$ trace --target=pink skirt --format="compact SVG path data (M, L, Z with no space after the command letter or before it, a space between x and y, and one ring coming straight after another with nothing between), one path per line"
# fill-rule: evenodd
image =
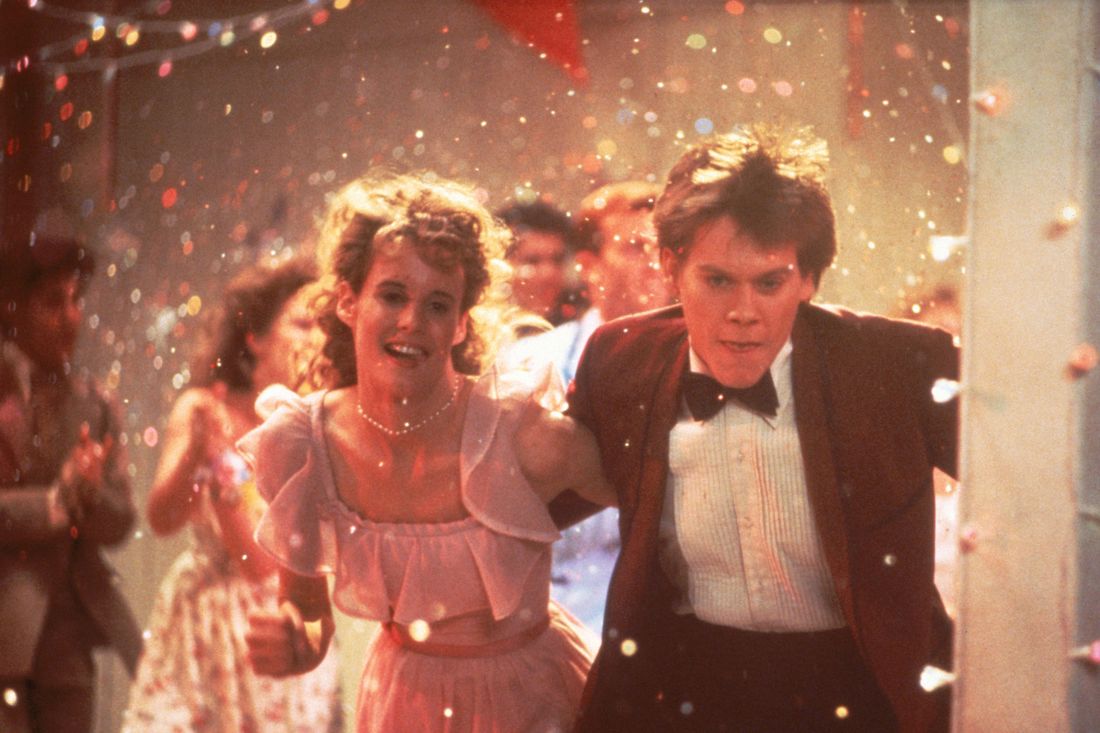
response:
M571 729L594 652L594 635L566 611L551 602L549 625L543 632L520 648L489 656L436 656L411 650L380 627L368 647L367 659L360 685L357 708L357 732L366 733L565 733Z

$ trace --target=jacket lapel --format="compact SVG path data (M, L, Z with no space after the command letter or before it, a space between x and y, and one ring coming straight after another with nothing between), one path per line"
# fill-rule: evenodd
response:
M796 423L803 457L806 484L818 531L840 605L851 628L856 629L850 578L846 525L832 444L830 439L831 427L830 405L834 398L829 392L826 354L807 320L804 308L796 320L793 331L792 376Z
M634 482L635 488L623 504L624 525L631 529L624 537L616 578L620 581L613 583L609 604L621 611L618 619L624 629L633 629L635 617L643 616L653 593L666 586L653 576L658 573L657 555L660 523L664 501L669 461L669 433L677 421L681 400L680 376L687 367L688 347L686 333L675 343L673 359L667 359L667 352L655 351L655 359L649 366L658 376L642 388L652 389L649 413L640 432L642 455ZM646 401L649 395L639 393L639 399Z

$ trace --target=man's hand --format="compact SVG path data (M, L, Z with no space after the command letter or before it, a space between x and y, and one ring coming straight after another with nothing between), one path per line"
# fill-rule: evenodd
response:
M63 465L60 474L58 499L73 521L79 523L87 511L95 507L99 500L103 486L106 461L113 445L113 437L107 434L102 443L91 439L89 424L83 423L80 429L80 436L69 457Z

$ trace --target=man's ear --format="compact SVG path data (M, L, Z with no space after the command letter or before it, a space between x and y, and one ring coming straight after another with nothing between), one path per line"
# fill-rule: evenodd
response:
M338 283L336 291L336 314L340 321L353 330L357 311L358 297L349 284L345 280Z
M670 249L662 247L659 253L661 270L664 274L671 296L678 298L679 296L678 280L680 273L681 265L680 261Z
M594 278L598 277L597 268L599 258L597 254L587 250L582 250L575 253L573 258L576 266L579 268L578 274L582 282L587 285L592 286Z
M812 274L810 275L802 275L799 285L799 297L802 302L807 302L813 298L817 290L817 285Z

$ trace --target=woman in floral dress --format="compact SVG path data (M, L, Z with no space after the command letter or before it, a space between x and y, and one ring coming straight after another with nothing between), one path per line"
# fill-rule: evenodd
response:
M259 391L272 384L293 384L304 365L299 363L319 334L307 302L307 287L314 279L311 268L295 260L276 267L253 267L231 282L204 353L193 363L199 386L184 391L172 408L147 509L150 526L160 536L191 526L191 546L177 558L162 583L146 633L145 647L132 688L123 726L124 733L322 733L341 730L337 656L333 654L308 675L278 679L257 675L247 661L244 637L249 613L277 607L278 582L274 563L256 547L251 535L266 504L256 491L251 471L233 446L235 440L259 423L253 404Z

